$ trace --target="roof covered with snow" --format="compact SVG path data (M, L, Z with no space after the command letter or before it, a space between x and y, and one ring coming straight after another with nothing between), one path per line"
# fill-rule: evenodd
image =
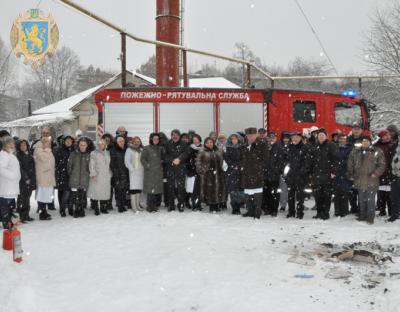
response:
M78 104L87 98L91 96L98 90L103 86L103 84L97 86L81 92L72 96L59 101L34 111L33 114L36 115L44 114L59 113L67 112L69 111Z
M209 77L207 78L193 78L189 79L189 87L194 88L239 88L241 87L233 83L227 79L223 77Z
M67 98L34 111L33 115L49 114L58 113L63 113L71 111L75 107L83 101L88 98L94 95L94 93L101 89L105 87L117 79L121 75L119 74L114 76L104 83L74 95ZM189 87L196 88L241 88L235 84L223 77L212 77L210 78L193 78L189 79ZM134 71L132 74L137 77L151 84L156 85L156 79L141 74Z
M33 115L29 117L18 119L13 121L0 123L0 129L18 127L28 127L41 126L46 124L55 123L71 120L73 120L76 118L72 112L63 112L61 113L55 113L47 114Z

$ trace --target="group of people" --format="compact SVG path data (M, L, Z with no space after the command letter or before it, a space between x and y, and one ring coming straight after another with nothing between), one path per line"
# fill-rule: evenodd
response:
M176 129L172 131L170 139L163 133L152 133L149 138L149 144L144 147L140 137L130 137L124 127L118 127L115 137L106 132L95 144L85 136L62 136L53 141L48 128L42 128L41 138L31 144L27 140L11 137L7 131L0 131L0 217L4 228L10 228L17 211L21 223L33 221L30 212L30 200L34 190L40 220L51 220L50 210L55 210L55 188L58 192L59 211L61 216L84 217L89 201L95 215L106 214L113 209L113 197L118 211L122 213L130 209L135 212L141 211L156 212L163 202L170 212L176 209L181 212L185 209L202 210L206 204L211 212L226 210L229 201L233 214L241 215L241 207L247 208L242 217L260 218L262 214L274 216L288 207L287 217L302 219L304 215L304 201L312 195L315 199L316 218L325 220L330 218L330 208L333 200L335 216L344 217L349 213L358 214L358 220L373 223L377 209L381 216L389 214L389 222L399 218L400 208L400 147L398 143L398 129L392 125L378 132L379 138L375 143L370 136L365 135L358 124L354 124L350 135L337 131L329 137L325 129L312 128L309 138L298 131L277 133L251 127L227 137L212 131L203 143L200 135L193 131L182 133ZM142 199L146 194L146 204Z

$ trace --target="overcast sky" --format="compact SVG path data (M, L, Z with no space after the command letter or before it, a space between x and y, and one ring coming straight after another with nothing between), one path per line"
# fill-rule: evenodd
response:
M298 8L293 0L185 0L185 46L231 55L235 42L244 42L267 64L285 65L296 56L318 59L324 58L321 49ZM378 6L384 6L392 0L299 0L318 33L339 73L362 72L367 69L362 60L362 34L370 25L370 18ZM56 0L41 0L39 6L41 10L54 16L60 31L60 45L70 46L80 57L82 64L87 65L92 64L107 69L117 70L121 67L118 60L120 45L119 34L63 5ZM139 36L155 39L155 0L73 0L83 6ZM39 0L0 0L0 35L9 45L9 34L13 20L21 13L37 5ZM135 69L155 52L155 47L128 40L128 69ZM213 63L214 59L197 57L191 54L188 61L192 70L197 69L203 61ZM217 66L227 65L222 63Z

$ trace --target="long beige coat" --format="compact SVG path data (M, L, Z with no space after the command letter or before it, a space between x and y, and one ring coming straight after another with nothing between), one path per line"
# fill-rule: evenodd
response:
M110 156L109 151L101 151L97 149L90 153L90 162L89 166L91 180L89 182L88 197L95 200L109 200L111 196L111 181L112 173L110 167ZM95 179L92 178L95 177Z
M55 174L55 159L52 152L51 148L44 149L40 143L35 146L34 155L35 165L37 185L43 187L56 187Z

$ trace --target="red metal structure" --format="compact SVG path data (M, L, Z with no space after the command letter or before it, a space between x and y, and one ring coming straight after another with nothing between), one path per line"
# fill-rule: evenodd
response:
M161 88L135 88L133 89L116 89L99 91L95 97L99 115L99 126L107 132L113 133L118 126L122 125L126 127L131 135L137 135L145 139L152 132L162 131L167 133L176 127L182 131L197 130L203 137L213 130L228 135L238 131L242 131L247 127L265 128L280 135L281 131L300 131L304 133L311 127L325 128L330 135L338 129L348 134L351 130L351 125L357 121L366 132L369 127L369 114L367 105L359 98L329 93L282 90L231 89Z
M180 15L180 0L157 0L156 32L156 40L175 44L179 45ZM162 87L179 87L179 50L172 48L157 45L156 50L156 85Z

